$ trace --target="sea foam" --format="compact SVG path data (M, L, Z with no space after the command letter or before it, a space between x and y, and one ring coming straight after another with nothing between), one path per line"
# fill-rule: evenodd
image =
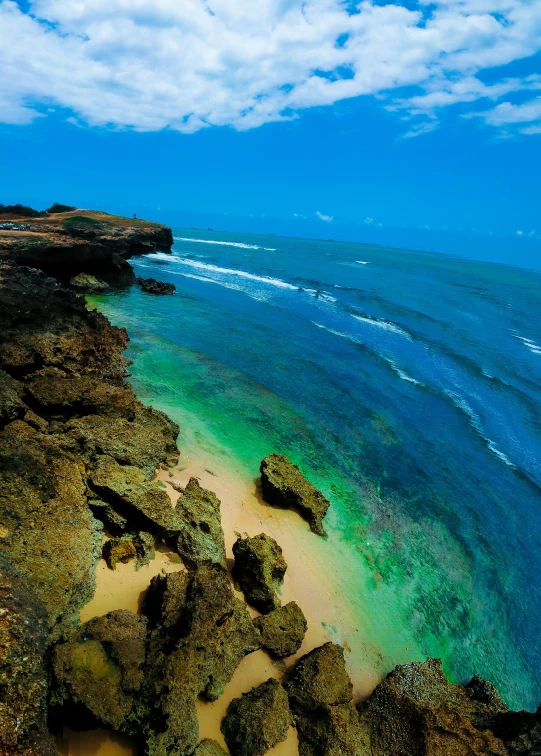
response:
M245 244L245 243L215 240L200 239L184 237L173 237L175 241L181 241L225 246L229 246L246 249L250 249L270 251L276 251L276 248L268 248L257 245Z

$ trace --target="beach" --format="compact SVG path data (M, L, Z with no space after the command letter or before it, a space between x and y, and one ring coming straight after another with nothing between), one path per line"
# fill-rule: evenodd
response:
M250 482L227 470L216 467L216 460L198 456L181 456L178 467L158 470L154 478L166 486L173 506L179 495L174 486L185 486L191 477L197 478L202 486L215 492L221 503L221 513L229 572L233 563L232 548L238 534L253 536L263 532L271 536L281 545L288 566L281 593L282 605L295 600L304 612L309 627L298 653L282 662L273 659L263 649L244 657L218 701L208 703L201 696L198 703L200 738L213 738L226 747L219 727L231 700L259 685L271 677L282 680L286 669L307 652L331 640L339 640L345 647L348 670L353 681L356 701L366 697L377 683L377 677L363 666L352 652L359 627L347 604L347 598L336 591L332 579L332 561L322 568L321 559L331 559L332 542L314 534L296 512L274 508L263 502L257 478ZM97 584L95 596L81 611L81 623L116 609L127 609L140 613L144 594L152 578L163 570L167 572L185 570L184 566L168 558L172 551L160 544L153 560L136 571L134 562L116 564L116 570L109 569L102 558L96 572ZM103 730L76 733L66 728L56 741L62 756L133 756L138 752L134 741ZM295 756L298 752L296 731L291 727L286 741L275 746L269 753L273 756ZM259 612L248 606L251 615L255 617ZM236 595L242 599L242 593L236 591Z

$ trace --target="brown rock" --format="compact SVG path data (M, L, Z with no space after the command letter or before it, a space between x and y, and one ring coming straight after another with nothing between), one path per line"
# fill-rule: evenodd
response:
M186 564L193 566L218 564L226 570L226 558L224 537L221 525L220 502L214 493L201 487L196 478L191 478L178 500L176 507L176 512L181 523L177 543L177 551Z
M297 466L290 462L286 455L272 454L262 460L260 468L262 487L262 494L265 501L273 506L297 510L308 522L312 531L319 535L326 535L322 522L331 503L302 475Z
M261 634L262 645L274 655L280 658L286 657L296 653L301 646L307 629L307 622L301 609L295 602L291 602L286 605L275 610L264 616L255 618L254 623Z
M289 709L287 693L275 679L271 678L264 683L238 698L233 699L228 708L226 716L221 727L225 739L232 756L263 756L269 749L286 740L289 727L292 722L292 717Z
M281 548L274 539L264 533L253 537L238 538L233 547L235 562L233 570L233 577L243 592L247 601L263 613L267 613L280 606L280 598L278 592L282 584L287 565L283 557Z
M114 570L118 562L126 563L133 559L137 556L136 546L129 536L125 537L113 538L106 542L103 547L102 556L110 570Z

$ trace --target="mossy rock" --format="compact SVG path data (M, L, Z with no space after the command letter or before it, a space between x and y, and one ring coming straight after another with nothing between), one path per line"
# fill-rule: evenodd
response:
M233 571L233 577L244 594L247 601L263 613L268 613L280 606L280 599L279 592L287 567L281 548L274 539L264 533L253 537L239 537L233 546L233 552L235 559Z
M281 658L290 656L298 651L302 644L307 628L307 624L304 614L296 602L291 602L286 605L275 610L264 616L255 618L254 623L261 634L262 645L276 657Z
M322 523L330 504L323 494L310 483L303 475L297 466L292 463L286 456L278 454L271 454L262 460L260 467L263 497L266 502L277 507L296 510L307 520L313 532L322 536L326 534Z
M227 756L227 752L225 751L219 743L214 740L208 739L203 739L198 745L194 753L194 756Z
M221 729L232 756L262 756L274 746L286 740L289 727L292 723L292 717L289 709L288 698L284 689L275 679L271 678L264 683L238 698L233 699L228 708L226 716L222 724Z
M118 562L127 563L137 556L136 547L131 538L126 537L112 538L103 545L102 556L110 570L115 570Z
M214 493L201 487L196 478L191 478L179 498L175 510L180 522L180 529L176 544L177 551L185 563L193 567L205 564L209 565L216 564L226 569L226 557L224 536L221 524L220 502Z

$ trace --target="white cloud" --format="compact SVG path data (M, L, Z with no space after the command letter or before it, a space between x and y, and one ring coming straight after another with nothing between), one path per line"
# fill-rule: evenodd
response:
M517 236L521 236L523 235L523 231L521 230L517 230L516 233Z
M322 213L318 210L315 214L321 220L327 222L332 222L333 220L333 216L324 214Z
M367 216L366 218L365 216L364 222L365 224L369 224L373 223L374 219L374 218Z
M71 110L76 123L150 130L169 128L189 133L214 125L248 129L269 122L291 120L304 108L331 104L342 99L366 95L381 97L390 109L406 112L413 119L406 136L422 134L438 126L437 112L456 103L501 102L481 114L487 123L498 127L520 123L522 133L536 133L541 126L541 115L509 121L510 109L525 107L500 100L520 90L541 89L541 77L503 79L488 87L476 76L480 71L532 55L541 48L541 2L518 0L437 0L412 10L397 4L376 5L363 0L351 15L342 0L152 0L32 0L30 15L23 13L13 0L0 0L0 121L22 125L53 106ZM393 99L393 90L412 85L418 89L414 96Z

